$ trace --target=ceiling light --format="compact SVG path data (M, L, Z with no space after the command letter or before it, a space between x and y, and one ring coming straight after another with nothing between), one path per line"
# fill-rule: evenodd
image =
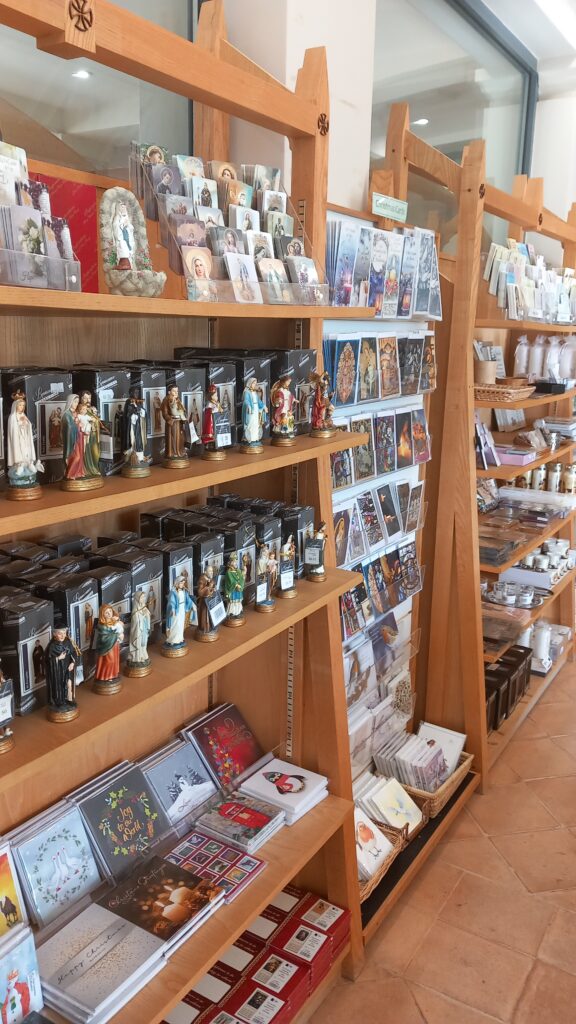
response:
M536 0L536 3L543 13L556 29L567 41L574 50L576 50L576 14L569 0Z
M429 119L424 117L413 121L411 125L418 126L425 126L429 124Z
M84 69L80 69L72 73L72 77L78 78L83 80L91 78L91 72Z

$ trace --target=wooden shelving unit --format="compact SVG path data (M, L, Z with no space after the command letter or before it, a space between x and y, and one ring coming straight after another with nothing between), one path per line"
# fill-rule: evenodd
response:
M84 687L79 690L80 718L62 727L47 722L41 709L15 722L15 749L3 758L0 785L0 830L5 831L123 757L137 758L166 742L180 726L214 703L230 700L238 704L264 749L280 748L288 758L329 776L331 796L293 827L284 829L261 849L269 867L230 907L224 907L171 958L165 970L113 1017L115 1024L157 1024L285 884L294 880L351 909L350 944L299 1018L300 1024L311 1015L341 969L354 978L363 964L362 928L359 905L338 603L338 595L350 587L351 575L336 569L333 541L327 543L328 578L323 584L300 583L296 599L277 603L276 612L268 617L249 611L243 630L223 630L217 643L205 646L190 640L190 654L175 664L152 652L155 672L144 680L126 680L122 692L105 700ZM292 92L227 43L222 0L203 4L195 44L110 3L92 4L93 24L88 33L75 31L68 0L50 0L32 10L18 0L0 3L0 22L36 38L42 49L58 56L89 58L195 101L195 152L207 159L227 159L230 114L287 136L292 150L292 205L298 210L314 253L323 263L328 153L329 96L325 50L308 50ZM245 348L309 346L322 358L323 318L370 321L373 311L303 305L283 306L192 303L182 298L182 279L169 274L164 297L152 300L109 295L101 278L99 294L68 293L1 286L0 296L5 365L39 362L52 366L99 359L172 359L174 345L196 344ZM140 510L177 498L184 503L232 485L238 493L281 498L315 506L317 520L331 521L330 453L364 440L347 434L326 442L303 437L288 451L268 446L257 460L236 452L220 465L194 460L183 474L155 467L147 480L106 479L102 490L76 496L47 487L41 500L24 508L1 501L0 536L52 536L71 522L90 532L136 527ZM98 196L117 181L30 160L31 171L94 185ZM155 268L164 270L165 251L151 244ZM151 243L156 241L154 225L147 224Z
M474 404L475 408L494 409L524 409L528 410L532 408L541 407L563 402L576 396L576 389L567 389L563 394L542 394L534 395L524 400L508 402L496 402L479 400L475 399Z
M568 528L570 528L574 518L574 512L565 518L557 520L550 526L534 535L530 540L516 548L513 554L509 559L497 566L488 564L480 563L480 571L485 574L492 575L498 575L522 560L524 556L553 536Z
M487 478L510 481L526 472L551 462L556 462L572 456L575 445L574 443L568 443L559 446L556 450L552 451L548 450L542 455L533 461L523 466L513 465L503 465L486 469L476 469L476 475L480 478Z
M532 624L542 617L546 617L550 612L552 607L560 595L568 588L576 586L576 570L572 570L566 574L553 590L552 594L544 599L542 604L529 612L524 622L518 626L518 633ZM492 653L484 652L484 661L488 664L492 664L505 654L516 642L516 638L514 637L499 647L498 652ZM482 607L488 611L492 608L499 607L485 602Z
M476 329L494 329L512 331L522 333L532 332L546 335L569 334L574 333L574 325L570 325L532 321L526 321L510 320L503 317L494 316L485 318L476 318L475 323Z

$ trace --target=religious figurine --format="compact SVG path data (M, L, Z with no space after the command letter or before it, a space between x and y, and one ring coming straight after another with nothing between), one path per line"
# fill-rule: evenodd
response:
M134 478L146 477L150 475L150 458L146 455L147 433L147 419L144 404L139 387L129 387L129 396L125 402L121 418L121 445L124 458L124 465L121 472L123 477Z
M211 384L208 388L203 412L201 441L204 447L202 458L208 460L215 461L224 459L228 456L224 447L218 447L216 443L216 415L222 415L224 411L219 401L217 389L215 385Z
M320 373L313 371L310 375L309 379L314 389L314 394L311 413L311 429L310 433L312 437L332 437L338 432L338 428L334 426L332 416L334 409L332 402L332 394L329 389L330 378L327 372Z
M75 673L77 663L82 661L82 652L70 637L65 627L56 627L48 644L45 651L47 702L47 716L50 721L59 723L71 721L78 717L79 711L76 699Z
M64 478L61 482L61 489L72 491L94 489L104 486L99 464L100 455L99 436L99 420L84 397L90 393L84 392L80 402L80 395L74 394L68 395L62 421L62 436L64 467Z
M180 657L188 653L188 648L184 638L184 632L189 623L191 613L194 608L194 602L186 587L186 577L181 574L175 578L169 592L166 607L166 619L165 642L160 650L163 655L170 658Z
M120 646L124 636L124 630L123 623L113 607L109 604L103 604L100 609L98 621L94 631L94 647L97 657L94 685L94 691L99 694L106 695L114 694L120 691L122 684L120 674Z
M267 417L267 409L260 395L256 378L252 377L248 381L243 393L242 408L242 419L243 431L240 450L248 454L260 454L263 450L262 440L263 430Z
M14 689L12 679L6 679L0 666L0 754L8 753L13 748L15 743L11 723L13 721L15 712L14 699Z
M318 526L314 533L313 538L305 542L305 563L307 567L307 579L311 581L322 582L326 580L325 557L326 536L327 532L326 524L323 520Z
M167 468L184 469L189 467L189 458L185 449L190 437L190 431L187 414L179 394L179 388L175 385L171 385L167 390L166 396L161 403L161 412L165 425L165 456L162 464Z
M152 670L152 664L147 650L151 627L151 615L147 603L146 593L140 589L135 596L131 615L129 641L129 652L124 669L125 675L132 678L147 676Z
M270 396L272 409L271 420L272 444L288 446L295 443L294 406L299 404L290 389L291 379L291 374L284 374L272 387Z
M37 482L37 473L45 471L41 461L37 459L31 423L26 414L25 396L20 390L11 395L13 400L7 426L7 448L8 488L6 497L12 500L36 499L42 496L42 489Z
M295 574L296 570L295 565L296 549L293 535L291 533L288 538L281 548L280 559L280 574L279 583L277 591L277 597L284 599L290 599L296 597L298 592L295 583ZM287 585L287 578L290 584L291 585Z
M276 603L273 594L273 574L271 570L271 554L274 555L266 543L260 543L256 565L256 593L255 610L261 613L270 613L274 611Z
M238 556L236 552L232 552L229 558L223 584L227 615L225 625L231 627L237 627L245 624L243 605L243 598L246 579L245 571L238 566Z
M210 616L209 603L210 599L216 595L216 583L213 577L214 573L211 565L208 565L204 571L199 577L197 585L197 608L198 624L195 634L195 639L201 642L210 642L215 641L218 637L218 628L213 626Z
M100 246L104 267L104 275L111 294L153 297L159 296L163 291L166 281L166 274L152 270L144 214L133 192L119 186L104 191L100 204L99 218Z

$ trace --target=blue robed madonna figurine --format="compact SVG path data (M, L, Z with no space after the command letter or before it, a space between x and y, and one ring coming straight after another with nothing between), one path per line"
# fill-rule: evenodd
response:
M184 632L189 623L191 613L195 607L194 601L187 589L185 575L179 575L174 581L169 592L166 607L166 617L165 642L161 649L163 655L171 658L183 656L189 651L184 639Z
M263 430L267 417L267 411L258 388L258 383L255 377L251 377L248 381L243 393L242 410L242 419L243 431L240 448L242 452L249 454L260 454L263 450L262 440Z

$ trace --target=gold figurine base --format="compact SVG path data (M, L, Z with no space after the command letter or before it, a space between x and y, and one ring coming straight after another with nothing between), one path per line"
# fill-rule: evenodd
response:
M145 464L146 465L135 465L137 466L125 465L121 471L121 476L125 478L143 478L151 476L151 470L149 465Z
M244 615L230 618L226 618L224 625L230 628L235 628L240 627L245 625L246 621Z
M294 587L287 590L278 590L275 596L280 599L290 599L295 598L298 594L298 589Z
M142 678L148 676L152 671L152 664L150 661L148 664L132 665L126 664L123 669L125 677L132 678Z
M201 458L207 461L222 461L227 458L227 454L226 450L222 449L218 449L214 450L208 450L203 452Z
M95 680L93 687L93 692L100 695L113 695L119 692L122 688L122 682L119 676L115 679L110 681L104 680Z
M239 449L241 453L245 454L254 455L258 455L262 454L264 450L264 447L261 443L256 445L240 445Z
M188 654L189 650L188 646L185 644L181 646L173 646L166 644L159 649L162 656L172 659L182 657Z
M18 501L35 500L41 498L43 493L41 486L37 484L32 486L19 488L9 486L5 496L7 500Z
M277 446L286 447L294 445L296 442L296 436L279 435L281 436L272 436L271 443L272 445Z
M5 738L0 739L0 755L5 754L12 750L15 745L15 741L13 735Z
M64 723L73 721L79 716L80 712L79 708L77 707L64 710L48 707L47 710L47 719L52 722L57 723Z
M188 469L190 465L190 460L186 457L179 457L169 458L167 457L163 459L162 465L168 469Z
M325 582L327 578L327 574L325 572L321 574L310 574L305 578L311 582Z
M218 638L218 633L215 631L208 633L206 633L198 629L194 633L194 639L199 642L208 643L216 641Z
M102 477L87 477L89 478L75 479L63 479L60 484L60 488L65 491L74 492L89 490L98 489L104 486L104 481Z
M254 606L256 612L261 613L271 613L275 611L275 601L269 604L265 604L261 603Z
M330 428L328 426L324 428L312 428L310 431L310 436L316 438L330 438L335 436L339 432L339 428L334 427Z

